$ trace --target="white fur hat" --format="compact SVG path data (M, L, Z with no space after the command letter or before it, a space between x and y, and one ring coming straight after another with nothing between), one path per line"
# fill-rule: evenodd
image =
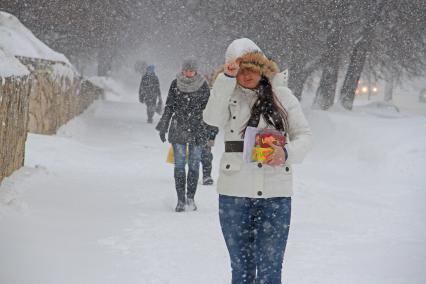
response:
M251 52L262 52L260 48L251 40L247 38L241 38L233 41L228 47L226 51L225 58L225 62L235 59L243 55L244 54Z

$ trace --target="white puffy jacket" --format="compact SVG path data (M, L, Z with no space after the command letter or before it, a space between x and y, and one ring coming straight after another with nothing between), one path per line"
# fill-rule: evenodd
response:
M283 80L275 80L283 74L277 74L272 83L274 92L288 113L288 121L289 125L286 149L288 153L288 159L283 166L274 167L257 163L244 163L242 153L234 152L224 152L220 161L220 173L217 185L217 189L220 194L231 196L257 198L288 197L292 195L292 163L301 163L311 147L312 141L311 131L305 118L298 100L284 84ZM216 79L208 102L203 114L203 119L207 124L219 127L224 133L225 141L242 141L241 131L249 119L251 108L256 99L255 92L237 86L236 79L228 77L221 73ZM266 128L266 124L262 118L257 127Z

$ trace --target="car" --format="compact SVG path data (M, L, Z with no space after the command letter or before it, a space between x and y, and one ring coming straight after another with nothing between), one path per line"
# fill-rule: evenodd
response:
M370 85L366 83L360 81L355 91L355 94L358 95L377 95L379 90L379 89L376 85L370 84Z

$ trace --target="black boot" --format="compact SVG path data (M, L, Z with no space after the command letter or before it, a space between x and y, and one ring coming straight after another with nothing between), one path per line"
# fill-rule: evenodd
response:
M187 203L188 210L194 211L197 210L197 206L195 204L194 199L197 188L197 185L199 176L199 172L197 171L190 170L188 171L187 186L187 200L186 205Z
M202 184L205 185L212 185L213 183L213 179L211 178L212 166L213 155L211 152L211 147L207 146L204 146L202 150L201 162L202 166L203 178Z
M205 176L204 175L202 184L205 185L213 185L214 182L212 178L210 177L212 176Z
M197 209L197 207L193 198L187 198L186 203L186 207L188 211L196 211Z
M211 179L211 175L212 169L211 163L207 163L203 164L203 179L210 177Z
M185 202L181 201L178 201L177 206L176 204L175 212L184 212L185 210L185 204L186 206Z
M185 198L185 190L186 176L185 169L176 169L175 167L174 172L175 184L177 195L178 202L176 207L175 210L177 212L181 212L185 210L186 199Z

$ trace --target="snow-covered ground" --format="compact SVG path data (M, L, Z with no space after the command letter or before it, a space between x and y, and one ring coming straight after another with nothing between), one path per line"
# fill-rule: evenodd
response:
M111 101L97 101L83 114L62 127L57 136L29 135L27 143L26 166L4 181L0 187L0 284L105 284L109 283L144 284L230 283L229 261L217 217L217 197L214 186L199 186L196 198L199 211L178 214L173 211L176 202L172 166L165 163L168 144L161 143L153 126L146 123L145 107L136 103ZM399 114L388 115L386 110L371 112L360 111L344 112L337 110L326 112L306 110L307 115L315 135L315 147L303 164L296 167L292 222L283 274L285 283L296 284L421 284L426 282L426 116ZM215 152L215 178L223 138L219 136Z

